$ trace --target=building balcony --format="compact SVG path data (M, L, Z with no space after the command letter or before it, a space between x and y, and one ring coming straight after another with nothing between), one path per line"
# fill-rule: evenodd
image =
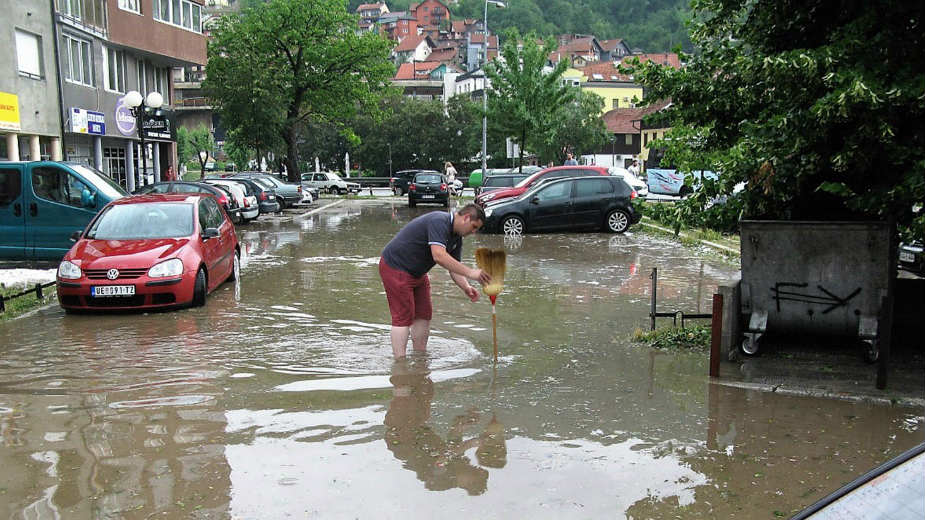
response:
M175 99L171 106L177 111L188 110L212 110L211 100L205 97L190 97L192 98Z

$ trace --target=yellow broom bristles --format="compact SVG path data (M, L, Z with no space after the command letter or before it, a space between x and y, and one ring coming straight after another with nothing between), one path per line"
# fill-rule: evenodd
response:
M489 296L496 296L502 291L506 266L506 253L504 249L500 249L478 248L475 252L476 263L478 267L487 273L492 279L490 283L483 286L483 292Z

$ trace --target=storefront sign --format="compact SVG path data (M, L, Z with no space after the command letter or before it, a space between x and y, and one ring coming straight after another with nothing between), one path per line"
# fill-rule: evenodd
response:
M145 114L143 118L142 128L145 138L164 139L168 140L173 139L171 122L166 113L162 110L158 110L153 113Z
M96 135L105 135L105 116L103 113L81 109L81 108L72 107L71 112L71 131L77 133L82 133Z
M18 96L14 94L4 92L0 92L0 130L8 130L21 131L18 101Z
M123 97L118 100L116 104L114 115L117 127L119 131L122 135L129 136L134 134L136 129L136 118L132 115L131 110L125 103L125 98Z

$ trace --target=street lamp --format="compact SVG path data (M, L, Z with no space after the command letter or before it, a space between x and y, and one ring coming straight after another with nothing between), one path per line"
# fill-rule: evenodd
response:
M487 167L487 75L485 71L485 66L488 60L488 40L487 17L487 12L488 4L490 3L500 8L506 7L505 2L498 0L485 0L483 20L484 40L484 61L482 66L483 86L483 110L482 133L482 148L481 152L482 158L482 175L485 176Z
M144 184L146 177L147 166L146 162L147 148L146 149L143 115L146 108L159 109L163 104L163 98L161 94L155 91L150 92L145 99L138 91L132 90L125 95L125 102L136 121L137 132L141 142L142 166L142 184Z

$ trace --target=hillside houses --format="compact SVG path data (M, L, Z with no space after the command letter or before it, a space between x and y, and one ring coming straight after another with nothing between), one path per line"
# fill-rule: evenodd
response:
M439 99L445 103L454 96L464 96L473 100L481 100L484 94L486 79L482 67L486 61L499 56L500 43L497 35L489 34L486 39L483 21L474 19L452 20L449 7L439 0L427 0L410 6L406 12L390 12L385 3L363 4L357 8L362 30L375 30L397 42L392 55L397 71L391 81L403 89L404 95L418 99ZM661 104L646 106L643 88L618 70L621 65L637 58L642 63L650 61L675 68L681 67L678 55L673 53L634 53L624 39L599 40L594 35L564 34L556 38L557 48L548 56L550 67L567 60L568 67L562 77L564 83L599 96L605 101L601 114L614 137L607 147L592 154L598 160L624 165L636 157L646 159L646 141L656 138L659 134L644 135L639 126L640 117L665 106Z

